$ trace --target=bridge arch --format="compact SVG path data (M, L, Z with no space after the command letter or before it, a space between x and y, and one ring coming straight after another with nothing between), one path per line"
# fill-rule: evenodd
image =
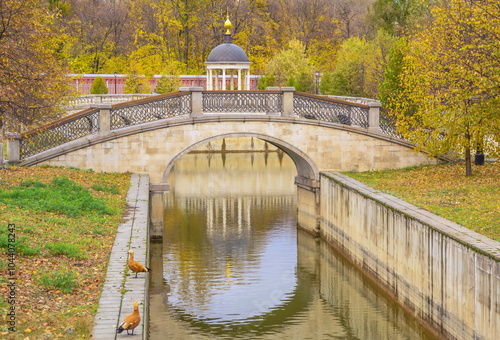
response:
M273 145L285 152L293 161L297 169L298 176L305 179L313 181L319 181L319 174L320 172L315 162L306 154L296 147L278 138L264 134L244 132L236 132L232 133L227 133L213 136L194 143L190 146L186 148L175 156L171 160L167 165L163 174L162 182L166 182L168 175L176 161L189 152L203 145L215 140L232 137L252 137L260 139Z

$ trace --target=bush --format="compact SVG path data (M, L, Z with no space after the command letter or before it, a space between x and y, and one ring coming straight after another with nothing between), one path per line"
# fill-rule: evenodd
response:
M159 79L158 84L155 89L155 92L159 94L167 93L171 92L178 91L179 88L181 84L179 76L171 75L173 76L163 76Z
M271 74L272 75L265 75L260 77L258 83L258 89L260 90L264 90L268 87L275 86L276 81L275 76Z
M129 94L144 94L151 93L151 88L147 79L143 77L141 77L137 75L129 75L126 79L125 84L124 93Z
M92 83L90 91L91 94L106 94L108 93L108 89L105 83L103 78L99 76L98 76L96 77L95 77Z

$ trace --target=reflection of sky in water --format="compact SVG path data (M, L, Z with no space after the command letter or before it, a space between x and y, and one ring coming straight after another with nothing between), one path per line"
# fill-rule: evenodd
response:
M214 260L224 261L225 271L219 271L206 274L206 298L204 303L194 303L192 298L183 299L184 293L176 283L184 280L176 276L181 272L175 270L176 264L168 260L169 266L165 268L165 278L170 285L171 291L168 298L173 307L181 309L186 313L196 318L205 319L217 319L213 321L230 321L241 320L266 313L282 305L293 292L297 283L295 273L297 262L296 234L284 229L289 229L289 224L266 232L265 239L261 238L253 242L264 242L265 246L258 248L259 254L249 254L244 258L234 256ZM242 249L243 253L248 250Z

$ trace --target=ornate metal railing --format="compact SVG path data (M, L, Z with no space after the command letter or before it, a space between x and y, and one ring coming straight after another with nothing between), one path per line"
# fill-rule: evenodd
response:
M366 105L349 102L312 95L305 93L301 93L295 92L294 99L294 107L293 112L295 116L306 118L338 123L348 125L355 125L367 128L368 126L368 117L369 107Z
M203 94L202 111L205 113L260 113L264 114L281 113L283 109L283 103L282 92L278 91L274 92L270 91L261 92L257 91L248 92L224 91L205 91Z
M20 141L20 158L24 159L38 153L98 131L99 127L98 121L99 119L99 109L86 109L74 115L63 118L37 129L25 133Z
M385 134L396 138L403 139L403 138L400 134L396 132L396 128L394 119L390 118L389 113L386 109L381 108L380 110L379 117L379 124L381 131Z
M147 98L119 104L113 106L110 113L111 125L112 129L168 118L185 115L189 115L192 111L191 106L191 92L175 92L164 95L156 96L155 99Z

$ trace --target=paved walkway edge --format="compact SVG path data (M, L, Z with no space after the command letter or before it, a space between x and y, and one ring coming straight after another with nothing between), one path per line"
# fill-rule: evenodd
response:
M134 339L147 339L148 329L148 295L149 273L139 273L136 279L135 274L130 272L127 263L129 249L133 249L135 253L135 260L149 267L149 176L145 174L131 174L131 185L127 195L127 211L124 222L119 226L109 260L106 278L101 295L92 333L92 339L107 340L127 338L127 334L124 330L120 335L115 332L122 319L133 311L133 303L137 300L141 301L140 309L141 321L139 325L134 331Z

